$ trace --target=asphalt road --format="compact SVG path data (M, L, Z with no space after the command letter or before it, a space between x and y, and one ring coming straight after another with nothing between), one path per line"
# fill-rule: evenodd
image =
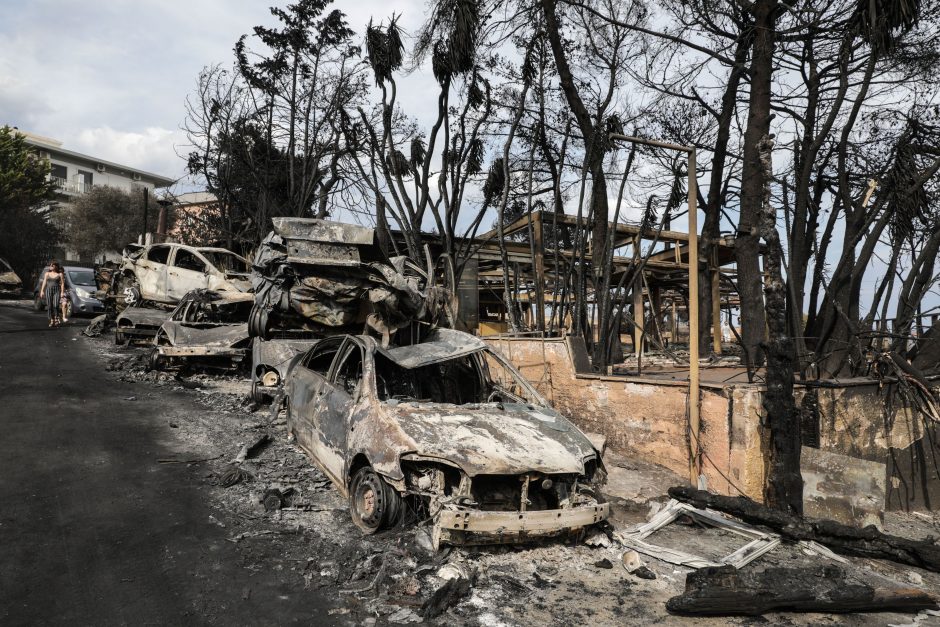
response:
M200 484L184 464L156 464L157 459L179 456L181 446L163 433L169 411L201 411L184 393L172 392L154 399L126 400L138 391L133 384L114 381L78 335L82 324L49 330L45 315L5 303L0 308L0 624L138 625L155 624L325 624L327 602L312 590L300 590L275 573L247 562L227 538L230 532L212 523Z

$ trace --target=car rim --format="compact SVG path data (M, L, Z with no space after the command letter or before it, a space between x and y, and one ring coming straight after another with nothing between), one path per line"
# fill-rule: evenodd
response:
M363 469L358 472L352 494L352 511L355 524L368 533L373 533L382 527L387 518L388 498L387 488L381 478L372 469Z

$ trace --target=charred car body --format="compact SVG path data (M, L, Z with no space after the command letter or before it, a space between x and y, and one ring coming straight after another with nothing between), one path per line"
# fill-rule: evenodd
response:
M317 340L303 337L302 333L295 336L280 337L268 340L256 337L252 341L251 355L252 359L252 373L251 396L252 400L260 404L273 400L280 395L283 388L283 383L292 360L298 355L306 352L316 344Z
M397 524L408 510L433 520L433 544L480 544L512 542L573 532L608 518L609 508L597 491L605 476L599 452L580 430L551 408L547 401L506 361L475 336L439 328L431 332L424 343L385 349L373 337L349 335L324 339L292 362L285 384L289 433L348 499L353 520L366 534Z
M152 369L162 369L190 361L197 361L205 365L229 369L238 367L246 358L251 342L245 320L254 298L250 294L234 292L217 292L210 290L194 290L186 294L157 332L153 340L154 348L151 354L150 365Z
M0 258L0 297L11 298L19 297L23 289L23 285L19 276L14 272L10 266L4 259Z
M249 320L251 335L268 339L285 330L304 330L318 337L349 333L360 333L367 327L382 335L386 344L392 334L419 321L433 325L454 310L447 297L448 292L433 286L432 268L421 268L405 257L387 258L376 243L374 230L360 226L306 218L273 218L274 229L262 242L254 258L252 280L256 303Z
M115 318L115 343L119 345L135 341L144 341L151 342L163 324L172 315L169 310L138 307L127 307Z
M205 290L240 293L250 291L249 264L243 257L222 248L199 248L169 243L142 246L134 244L125 248L120 268L114 275L112 282L112 293L122 306L135 306L144 301L169 304L178 303L185 295L194 290Z

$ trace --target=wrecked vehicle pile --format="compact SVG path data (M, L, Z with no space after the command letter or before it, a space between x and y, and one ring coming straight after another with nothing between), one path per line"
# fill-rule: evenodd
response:
M314 219L292 218L273 218L274 229L262 242L254 258L252 280L256 301L249 323L251 334L268 340L280 331L305 330L321 336L362 332L366 327L382 335L386 345L391 334L418 321L435 325L447 310L448 297L429 282L430 269L423 270L405 257L386 259L376 243L374 229Z
M610 509L597 492L605 475L599 452L585 435L559 414L508 363L478 338L454 330L436 329L421 344L384 349L373 337L352 335L322 340L290 366L285 385L288 432L348 499L353 522L366 533L396 526L404 518L433 520L432 545L510 543L574 532L607 519Z

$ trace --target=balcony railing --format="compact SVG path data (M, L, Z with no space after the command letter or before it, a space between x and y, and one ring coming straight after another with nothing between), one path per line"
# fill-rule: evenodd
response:
M75 181L53 176L50 178L55 184L58 189L66 193L75 194L82 194L86 193L91 189L92 185L88 184L83 181Z

